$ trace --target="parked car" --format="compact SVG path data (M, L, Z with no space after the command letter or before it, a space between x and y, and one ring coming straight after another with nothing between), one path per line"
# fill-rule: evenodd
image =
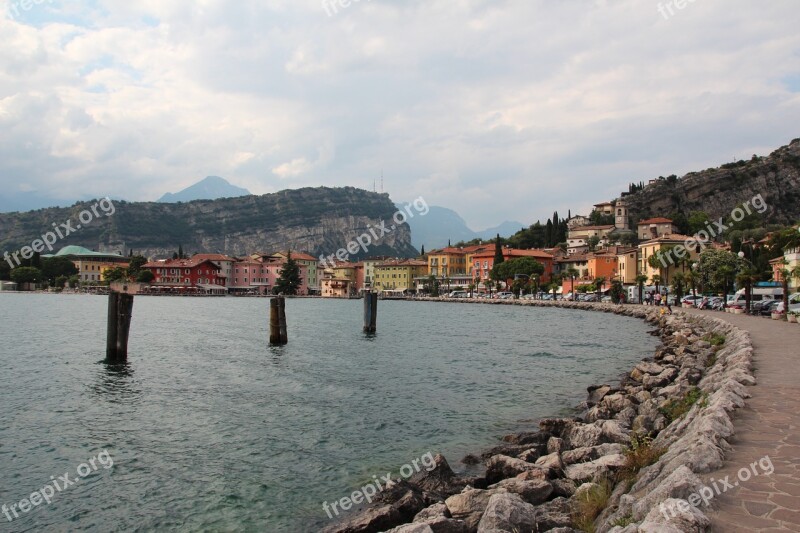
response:
M511 292L501 292L497 294L497 298L500 299L512 299L515 295Z
M700 300L704 297L700 296L688 295L681 298L681 303L695 304L696 301Z
M794 293L789 296L789 311L800 311L800 293ZM785 311L782 299L775 310L782 313Z
M775 312L778 306L781 302L777 300L770 300L768 301L764 301L761 306L759 312L761 316L770 316L774 310Z

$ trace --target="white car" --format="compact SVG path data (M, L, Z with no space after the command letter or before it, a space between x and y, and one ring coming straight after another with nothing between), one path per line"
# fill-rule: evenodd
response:
M800 293L794 293L789 296L789 311L800 311ZM783 301L781 301L776 308L777 312L781 313L785 312L784 305Z

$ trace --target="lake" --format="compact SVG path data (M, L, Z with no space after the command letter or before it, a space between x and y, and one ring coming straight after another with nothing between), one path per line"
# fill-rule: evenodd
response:
M566 414L585 397L587 385L613 380L642 358L651 356L657 343L644 322L627 317L565 309L395 301L379 301L377 336L363 335L361 300L287 299L288 346L268 347L269 300L258 298L213 298L135 297L128 365L114 367L104 364L107 296L0 293L0 472L0 503L10 507L68 473L74 484L55 490L50 503L43 502L10 521L0 513L2 531L70 530L315 531L329 522L321 503L348 496L361 485L428 453L442 452L456 469L462 456L494 444L498 436L533 425L539 417Z

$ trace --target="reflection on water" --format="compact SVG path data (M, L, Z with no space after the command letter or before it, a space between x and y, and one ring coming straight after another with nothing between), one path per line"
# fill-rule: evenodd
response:
M137 401L140 397L142 393L142 389L134 378L134 370L133 366L130 362L118 363L112 363L104 360L97 363L97 370L95 373L95 383L91 386L93 391L97 396L105 401L112 403L119 403L130 404Z

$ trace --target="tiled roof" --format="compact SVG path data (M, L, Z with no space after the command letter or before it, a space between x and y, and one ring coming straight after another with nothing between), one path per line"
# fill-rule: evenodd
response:
M652 219L641 220L638 225L661 224L669 224L673 223L673 220L662 217L650 218Z
M214 269L219 269L219 267L208 259L197 259L196 255L195 257L187 259L169 259L161 261L155 261L146 263L142 268L192 268L208 262Z

